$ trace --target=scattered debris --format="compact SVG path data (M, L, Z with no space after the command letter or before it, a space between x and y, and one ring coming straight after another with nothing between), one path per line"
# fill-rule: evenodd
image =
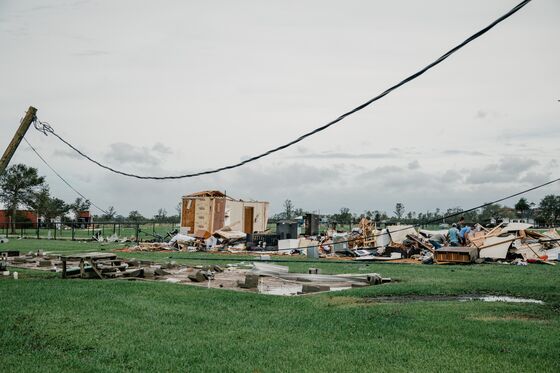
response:
M5 264L1 269L5 271L8 265L18 268L29 268L60 273L63 278L140 280L161 280L174 283L242 291L250 291L264 294L283 295L298 295L329 291L335 291L392 282L390 278L384 278L376 273L331 275L321 274L318 268L309 268L307 273L291 273L288 266L259 262L230 264L225 267L217 265L200 265L194 266L180 265L175 262L155 264L150 261L118 258L116 254L97 252L56 256L39 252L15 257L3 256Z

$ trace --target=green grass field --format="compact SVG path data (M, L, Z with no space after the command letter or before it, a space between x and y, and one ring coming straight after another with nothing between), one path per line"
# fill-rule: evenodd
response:
M560 368L560 286L559 282L560 266L532 265L525 267L495 264L464 266L433 266L398 264L308 263L296 258L286 263L292 272L304 272L310 267L320 267L323 273L356 273L377 272L398 281L386 285L301 297L280 297L192 287L167 283L90 280L63 280L53 273L34 271L20 271L20 280L0 278L2 324L0 328L1 370L8 372L28 372L201 371L280 372L295 371L362 372L383 371L451 371L558 372ZM498 294L545 300L545 305L454 301L389 303L370 302L371 297L400 295L458 295L463 294ZM120 245L37 240L13 240L0 249L18 249L25 252L39 249L61 253L110 250ZM206 253L121 253L138 258L196 264L210 262ZM249 258L222 255L210 257L225 263Z

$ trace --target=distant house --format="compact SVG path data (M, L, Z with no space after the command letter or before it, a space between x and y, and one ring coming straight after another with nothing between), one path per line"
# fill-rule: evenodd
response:
M92 222L92 216L90 212L91 211L80 211L76 213L76 221L80 226L87 229Z
M492 217L491 222L492 224L496 224L500 222L507 223L525 223L535 225L535 223L534 219L530 218L504 218L499 220L501 221L497 221L493 218Z
M37 228L38 220L38 216L34 211L28 210L17 210L16 215L16 223L18 227L22 226L26 228ZM8 227L11 222L12 211L10 210L0 210L0 228Z
M228 226L233 230L242 231L248 234L263 231L267 229L269 208L269 203L261 201L245 201L232 198L219 191L204 191L187 195L182 197L181 220L181 232L185 234L192 234L198 231L207 231L212 233L224 227Z

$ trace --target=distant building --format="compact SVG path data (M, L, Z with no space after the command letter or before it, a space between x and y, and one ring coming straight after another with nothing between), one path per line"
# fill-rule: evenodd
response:
M530 218L503 218L498 221L495 220L497 219L492 218L491 221L492 224L496 224L501 222L504 223L525 223L535 225L535 223L534 219Z
M28 210L17 210L16 215L16 223L19 227L23 224L24 227L29 228L37 228L38 220L38 216L34 211ZM11 218L12 212L11 210L0 210L0 228L4 228L8 226L11 222Z
M192 234L198 231L207 231L212 233L224 227L229 226L232 230L241 231L250 234L256 232L261 232L267 229L269 208L269 203L261 201L245 201L232 198L219 191L203 191L187 195L182 197L181 220L181 233L188 234Z
M79 225L80 227L85 228L89 228L90 224L93 222L93 218L90 212L90 211L85 210L87 211L80 211L76 213L76 221Z

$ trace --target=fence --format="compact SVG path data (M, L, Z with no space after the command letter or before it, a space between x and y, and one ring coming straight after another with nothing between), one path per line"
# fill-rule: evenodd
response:
M15 229L8 223L4 223L0 224L0 236L4 236L8 238L29 238L44 239L67 240L89 240L95 237L108 237L115 235L120 239L127 238L133 241L160 241L169 240L172 235L172 232L179 229L179 223L134 222L126 221L128 222L119 221L121 222L97 222L93 223L73 222L44 223L37 226L29 222L21 223L15 223Z

